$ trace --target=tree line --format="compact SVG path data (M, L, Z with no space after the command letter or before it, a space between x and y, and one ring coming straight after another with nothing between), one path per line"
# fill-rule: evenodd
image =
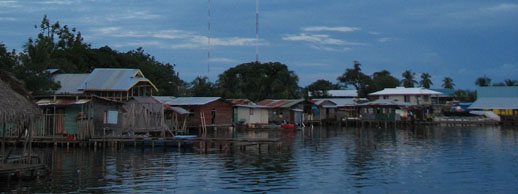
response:
M182 81L174 69L175 65L160 62L140 48L126 52L120 52L112 49L108 46L93 49L90 44L85 43L80 32L58 22L51 23L45 15L40 25L34 27L40 29L36 38L29 38L23 47L23 51L8 50L4 44L0 43L0 70L11 74L24 82L25 88L34 95L50 94L61 86L53 81L46 69L60 69L67 73L89 73L95 68L133 68L140 69L159 89L159 95L178 96L219 96L230 99L235 98L246 98L255 101L271 98L298 98L311 96L316 97L328 97L327 91L351 87L357 90L360 97L365 97L370 93L387 88L393 88L398 86L409 87L421 86L419 87L429 88L433 85L430 74L422 73L419 81L415 79L416 74L409 70L404 71L401 75L401 80L391 75L390 71L382 70L369 75L362 72L361 65L358 61L354 61L352 68L346 68L344 73L336 78L337 84L327 80L318 80L303 88L298 85L299 78L294 72L288 69L287 65L277 62L252 62L241 64L231 68L220 74L215 82L210 82L207 77L197 77L191 82ZM464 90L456 90L455 95L462 101L473 101L476 95L474 91ZM445 77L442 81L442 88L453 89L455 85L451 77ZM479 86L487 86L491 85L491 80L485 76L476 80L475 84ZM517 80L506 80L502 83L495 83L494 86L503 85L513 86L518 85Z

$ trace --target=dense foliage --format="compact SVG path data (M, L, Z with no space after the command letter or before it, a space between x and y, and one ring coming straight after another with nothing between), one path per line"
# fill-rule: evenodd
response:
M144 52L142 48L125 52L120 52L113 50L107 46L99 48L91 48L90 44L84 43L80 32L76 32L75 28L70 29L67 25L61 26L58 21L52 25L45 15L39 27L40 31L35 39L29 38L28 42L24 45L24 52L17 53L14 51L8 53L3 45L0 46L0 57L2 70L10 72L23 81L27 89L35 94L47 94L59 88L59 85L53 82L50 78L51 75L44 70L50 69L60 69L67 73L89 73L95 68L136 68L141 70L148 79L149 79L158 87L160 95L173 95L177 96L185 93L186 83L179 79L174 70L174 65L164 64L155 60L155 58Z
M337 90L342 88L337 84L335 84L329 81L320 79L307 86L303 91L304 93L304 97L307 98L310 96L313 98L318 98L329 97L328 91L331 90Z
M218 85L221 90L221 96L225 98L247 98L253 101L257 101L265 99L276 98L286 99L299 97L298 92L298 78L293 71L290 71L286 65L278 62L258 63L260 62L251 62L238 65L225 71L225 72L219 75Z

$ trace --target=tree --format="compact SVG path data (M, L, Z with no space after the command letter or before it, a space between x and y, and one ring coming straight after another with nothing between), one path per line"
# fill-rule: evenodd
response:
M348 86L346 85L351 85L355 87L355 88L358 92L359 97L366 97L368 93L368 91L367 90L372 81L370 77L361 72L361 65L358 61L354 61L354 64L352 69L346 69L346 71L340 76L336 79L340 82L346 87Z
M479 86L480 87L486 87L490 85L491 83L491 79L487 77L484 74L484 77L481 77L477 78L475 84Z
M190 86L189 91L190 96L199 97L207 97L218 96L217 92L216 85L208 80L208 77L197 77L191 82Z
M8 72L12 72L16 65L18 65L18 61L19 62L17 57L16 52L14 49L10 52L9 52L3 43L0 43L0 70L2 70Z
M461 89L454 91L454 95L458 101L459 100L461 102L474 102L476 99L476 91L464 90L459 90Z
M400 83L405 87L407 88L411 88L415 86L413 85L418 83L414 80L415 74L416 73L413 73L409 70L407 70L401 74L403 78Z
M387 70L381 70L383 71L376 72L373 74L371 87L369 89L369 93L378 91L382 90L386 88L394 88L398 86L399 86L400 82L397 78L393 77Z
M311 95L311 97L316 98L328 97L329 96L327 92L327 91L331 90L335 90L340 89L340 86L338 84L334 84L329 81L320 79L307 86L304 90L305 91L304 95L306 96L309 92Z
M431 75L427 73L422 73L421 76L421 81L419 82L420 86L426 88L430 88L431 84L432 86L433 84L431 80Z
M443 88L448 89L453 89L455 85L453 82L452 78L448 77L445 77L443 80L443 85L442 83Z
M507 79L505 80L504 81L505 85L508 86L518 86L518 81L516 80Z
M221 95L225 98L247 98L253 101L258 101L269 98L298 98L299 96L298 78L293 71L290 71L286 65L278 62L258 63L260 62L251 62L238 65L235 67L231 68L220 74L217 83L222 92Z
M167 95L182 96L186 95L188 84L179 78L178 74L174 69L175 65L160 62L140 48L126 52L120 52L113 50L107 46L96 49L91 49L90 44L84 43L80 32L74 28L70 28L66 25L62 26L59 22L52 24L45 15L40 25L39 24L40 31L35 39L29 38L27 43L24 46L24 52L17 55L19 65L12 70L17 78L24 81L28 90L34 92L34 94L43 94L50 93L60 86L53 82L50 75L45 70L52 68L60 69L68 73L88 73L97 68L131 68L140 69L148 79L152 81L157 87L159 91L158 95Z

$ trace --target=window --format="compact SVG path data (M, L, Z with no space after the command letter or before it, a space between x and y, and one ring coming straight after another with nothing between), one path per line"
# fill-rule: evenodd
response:
M105 124L117 124L118 120L118 111L109 111L105 112Z
M385 95L384 97L383 95L383 99L389 99L389 96Z
M410 102L410 96L404 96L404 102Z
M251 108L249 108L249 114L252 115L254 114L254 110Z
M425 102L429 102L430 100L430 96L426 95L424 96L423 97L423 101Z

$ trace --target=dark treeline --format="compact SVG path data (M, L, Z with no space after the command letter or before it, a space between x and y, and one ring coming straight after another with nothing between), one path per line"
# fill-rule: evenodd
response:
M226 98L246 98L255 101L271 98L298 98L311 96L316 97L328 97L327 91L331 90L348 88L357 89L360 97L365 97L370 93L387 88L393 88L398 86L430 88L433 84L429 73L420 74L421 81L415 80L416 75L410 70L404 71L401 75L401 81L386 70L382 70L369 75L363 74L360 62L354 61L352 68L346 68L344 73L336 79L337 84L326 80L318 80L304 88L298 87L298 76L285 65L278 62L269 62L265 63L253 62L241 64L227 70L218 76L218 80L210 82L207 77L198 77L189 83L180 79L174 69L175 65L160 62L140 48L126 52L120 52L112 49L108 46L92 49L90 44L84 42L80 32L58 22L52 24L45 15L40 25L34 27L40 30L36 38L29 38L22 51L8 50L5 45L0 43L0 71L8 72L23 81L26 89L35 95L48 94L61 87L50 79L51 75L44 70L51 69L60 69L67 73L89 73L95 68L133 68L140 69L159 89L159 95L178 96L220 96ZM476 96L475 91L463 90L456 90L455 95L462 101L474 101ZM476 80L475 84L479 86L491 86L491 79L484 76ZM445 77L441 86L447 89L454 89L453 78ZM518 86L518 80L505 80L505 82L492 84L496 86L506 85L511 86Z

